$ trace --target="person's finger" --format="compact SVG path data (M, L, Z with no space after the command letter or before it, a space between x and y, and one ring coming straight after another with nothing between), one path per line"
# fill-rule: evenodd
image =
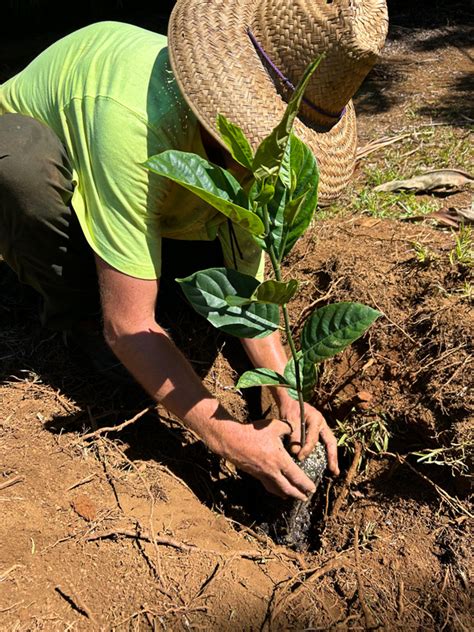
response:
M284 499L293 498L304 502L308 500L310 494L303 492L297 487L290 483L283 473L273 476L265 476L260 479L261 482L267 491Z
M312 453L318 442L321 428L325 423L324 417L319 412L315 411L307 417L307 428L305 445L298 451L297 458L301 461L308 457Z
M282 491L280 487L273 479L261 478L260 481L266 490L266 491L283 499L288 499L288 495Z
M286 419L283 420L279 419L272 419L272 427L277 434L281 437L287 436L292 434L293 430L290 422Z
M290 452L295 456L298 456L301 450L301 444L298 440L297 442L290 442L289 445Z
M338 466L337 441L334 435L326 423L320 432L320 436L324 443L326 447L328 460L328 465L329 469L334 475L338 476L340 472Z
M312 493L306 493L302 491L296 486L289 482L285 475L283 475L275 480L275 484L278 485L278 488L283 497L296 499L305 502L308 500Z
M294 424L294 420L289 418L282 418L280 419L290 427L289 438L286 443L289 449L292 454L297 455L301 448L301 424L299 418Z
M304 500L315 492L316 488L314 483L292 459L288 454L281 471L287 482L304 497L299 499Z

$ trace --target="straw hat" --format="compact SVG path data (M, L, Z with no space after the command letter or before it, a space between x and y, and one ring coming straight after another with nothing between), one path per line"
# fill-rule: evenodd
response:
M178 84L189 105L203 126L219 140L216 128L216 116L220 113L242 128L254 148L275 126L281 118L293 86L297 84L307 64L322 53L326 55L310 80L294 131L311 148L318 160L320 171L319 199L323 204L335 200L350 180L354 168L356 145L356 122L351 98L377 59L385 40L388 22L385 0L178 0L170 18L168 37L171 64Z

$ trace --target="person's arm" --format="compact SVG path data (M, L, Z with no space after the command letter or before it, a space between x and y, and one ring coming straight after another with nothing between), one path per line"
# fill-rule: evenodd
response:
M335 475L339 474L337 454L337 441L321 413L309 404L305 404L306 424L307 429L305 446L301 446L300 417L299 402L290 397L286 388L280 387L275 388L271 387L271 391L279 410L280 418L288 420L292 427L292 431L289 439L292 451L301 461L312 452L320 437L326 446L327 451L329 468ZM283 375L288 359L282 344L279 332L275 332L266 337L255 339L243 339L242 343L249 358L256 368L263 367L271 369Z
M102 303L105 339L117 357L150 394L157 401L178 417L204 441L211 450L231 461L238 467L259 479L268 491L283 496L290 496L304 501L314 490L314 484L293 461L283 446L281 438L290 432L288 425L279 420L261 420L251 424L242 424L235 420L205 387L190 365L155 319L155 308L159 285L158 280L141 280L121 273L96 256L96 260Z

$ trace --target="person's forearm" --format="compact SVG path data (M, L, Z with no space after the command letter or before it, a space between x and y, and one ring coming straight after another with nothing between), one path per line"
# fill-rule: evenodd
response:
M247 355L255 368L269 368L283 375L288 359L281 341L280 333L277 331L263 338L247 339L242 339L242 343ZM270 388L277 404L289 397L286 388Z
M125 366L154 399L178 417L191 429L198 434L213 451L220 452L220 441L223 421L235 421L232 417L205 387L188 362L161 327L156 323L149 323L147 327L143 327L138 331L121 332L117 334L106 333L107 340L113 351Z

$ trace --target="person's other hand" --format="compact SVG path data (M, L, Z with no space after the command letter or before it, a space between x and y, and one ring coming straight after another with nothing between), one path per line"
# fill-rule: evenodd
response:
M284 447L282 438L292 432L288 424L276 419L264 419L248 424L240 424L236 422L223 422L220 435L220 445L217 451L239 468L257 478L264 486L270 492L285 498L290 497L303 501L307 500L315 490L315 485L293 460Z
M311 405L305 403L306 429L306 440L304 446L301 446L301 436L300 413L299 402L289 397L288 397L279 405L280 419L288 421L291 427L291 432L289 438L290 451L300 460L304 460L314 449L320 438L325 445L327 452L329 470L335 475L339 475L337 451L337 441L333 433L321 413Z

